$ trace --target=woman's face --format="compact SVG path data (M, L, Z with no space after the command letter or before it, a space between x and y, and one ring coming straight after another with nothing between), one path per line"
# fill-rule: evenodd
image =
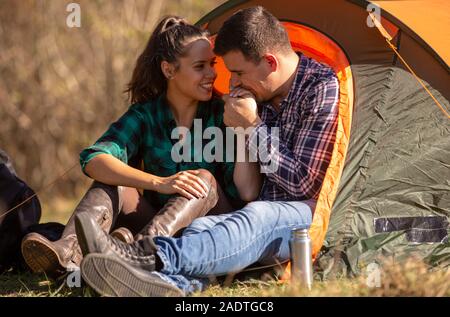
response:
M186 47L186 55L182 57L178 58L178 68L175 70L172 78L168 80L168 89L175 89L175 92L183 95L194 100L205 101L209 100L212 96L214 82L217 76L217 74L214 68L216 58L211 46L211 43L205 38L198 38L187 42Z

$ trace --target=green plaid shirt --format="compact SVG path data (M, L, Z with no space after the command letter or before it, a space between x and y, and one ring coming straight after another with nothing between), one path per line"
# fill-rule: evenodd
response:
M143 104L133 104L125 114L110 126L108 130L97 140L95 144L83 150L80 154L80 162L83 172L88 176L85 171L86 164L96 156L103 153L111 155L131 166L138 168L143 161L143 170L148 173L163 177L173 175L180 171L202 168L211 171L231 201L240 197L233 181L234 162L225 162L226 147L224 150L224 157L223 162L205 162L202 155L202 162L194 162L194 155L189 162L176 163L172 160L171 151L174 144L179 141L171 138L172 129L176 128L176 123L167 103L164 94L158 98ZM202 119L202 132L209 127L220 127L225 139L225 127L223 123L223 101L214 97L211 101L199 103L195 119ZM162 207L171 196L151 191L145 190L144 197L155 207ZM191 140L192 156L194 154L194 124L191 128ZM202 148L211 141L202 139Z

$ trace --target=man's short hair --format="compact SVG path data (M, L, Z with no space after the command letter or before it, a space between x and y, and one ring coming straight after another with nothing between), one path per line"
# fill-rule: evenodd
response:
M288 52L291 48L287 33L280 21L264 8L260 6L257 6L240 10L224 22L216 38L214 51L217 55L222 56L231 51L241 51L246 58L256 63L259 62L264 54L270 51Z

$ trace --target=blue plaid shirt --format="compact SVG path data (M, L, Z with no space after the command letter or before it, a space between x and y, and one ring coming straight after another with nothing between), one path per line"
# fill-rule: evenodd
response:
M327 66L301 54L295 78L292 86L287 96L280 104L280 112L276 111L270 103L260 105L259 112L262 121L249 136L247 144L251 151L255 151L258 143L257 138L259 134L259 143L266 142L270 160L269 164L276 163L278 167L275 172L267 172L259 199L271 201L285 201L317 199L328 167L330 162L336 135L338 112L339 88L338 80L333 70ZM271 130L274 126L279 128L279 137L275 141L276 136L271 135ZM268 132L263 134L261 129Z

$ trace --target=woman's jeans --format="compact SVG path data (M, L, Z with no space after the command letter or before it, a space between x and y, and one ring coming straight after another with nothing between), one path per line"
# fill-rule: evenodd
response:
M157 253L163 265L161 271L152 273L175 285L187 293L203 290L208 284L208 277L217 276L240 271L257 261L263 264L275 264L287 260L290 256L289 241L292 229L296 227L308 228L312 220L312 210L306 202L256 201L248 204L241 209L228 214L215 216L207 216L197 219L185 230L180 238L158 237L153 238L159 249Z

